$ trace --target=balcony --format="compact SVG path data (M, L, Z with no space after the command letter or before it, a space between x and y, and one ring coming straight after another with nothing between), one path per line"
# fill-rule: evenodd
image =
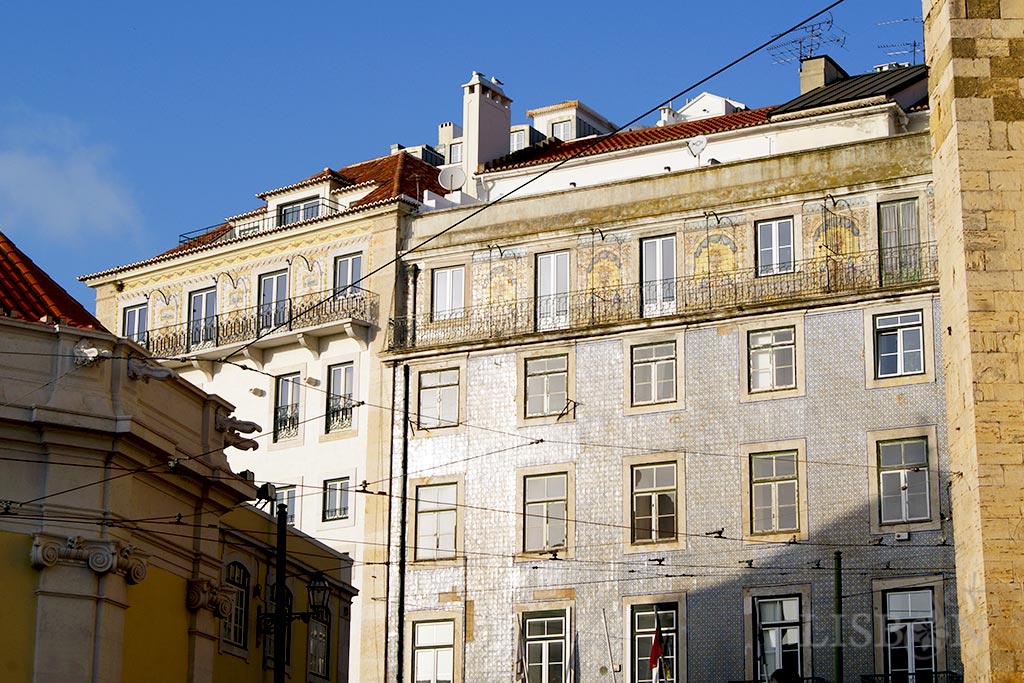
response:
M179 246L192 247L251 235L287 225L297 224L315 220L340 213L344 210L343 206L329 200L319 198L279 207L275 215L260 214L247 218L239 219L192 231L179 235Z
M906 673L894 673L860 676L861 683L962 683L963 678L961 673L946 671L936 671L934 672Z
M700 320L723 314L791 305L803 306L840 297L889 292L938 283L936 243L924 243L908 247L855 253L793 262L791 271L762 276L753 268L651 282L618 285L543 297L480 305L447 312L440 318L425 313L392 320L389 343L392 350L424 348L485 341L546 332L582 330L660 319Z
M299 404L294 404L280 405L275 407L273 438L275 442L296 437L299 431Z
M350 394L342 395L329 395L326 417L326 430L328 433L350 429L352 425L353 411L354 405Z
M229 312L149 331L139 342L158 358L172 358L188 355L200 355L250 343L259 338L259 347L288 342L299 331L315 336L321 336L339 331L349 321L368 326L376 325L378 315L379 297L374 293L357 288L350 288L342 292L328 290L282 300L277 302Z

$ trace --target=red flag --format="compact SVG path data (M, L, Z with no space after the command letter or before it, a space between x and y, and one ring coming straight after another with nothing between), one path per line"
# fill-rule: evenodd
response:
M656 619L656 629L650 653L649 667L652 671L658 668L660 660L663 654L662 635L660 628L660 621Z

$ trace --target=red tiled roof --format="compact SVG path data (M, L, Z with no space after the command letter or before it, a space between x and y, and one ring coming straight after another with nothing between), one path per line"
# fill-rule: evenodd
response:
M766 107L761 109L745 110L719 116L663 126L645 128L592 138L587 138L563 142L552 139L526 148L487 163L484 172L500 171L561 161L574 156L585 157L693 137L764 124L768 122L768 116L774 107Z
M28 257L0 231L0 317L14 317L25 320L42 322L48 318L55 322L87 329L106 330L100 322Z

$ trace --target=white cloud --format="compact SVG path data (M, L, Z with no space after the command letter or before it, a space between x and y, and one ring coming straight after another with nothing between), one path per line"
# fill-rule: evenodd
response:
M129 189L118 180L109 162L110 151L103 146L88 142L80 127L66 117L35 113L20 104L0 108L0 224L29 225L46 232L48 238L81 242L98 235L135 235L139 229L138 211Z

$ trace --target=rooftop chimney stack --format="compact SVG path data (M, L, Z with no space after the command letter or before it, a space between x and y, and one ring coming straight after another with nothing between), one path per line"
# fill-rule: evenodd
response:
M800 95L815 89L849 77L848 73L827 55L804 58L800 64Z
M504 94L500 81L495 78L487 80L478 72L474 71L469 82L462 86L464 91L463 112L463 165L467 179L472 179L486 162L496 159L509 153L510 147L511 113L510 109L511 99ZM478 196L471 181L466 188L472 193Z

